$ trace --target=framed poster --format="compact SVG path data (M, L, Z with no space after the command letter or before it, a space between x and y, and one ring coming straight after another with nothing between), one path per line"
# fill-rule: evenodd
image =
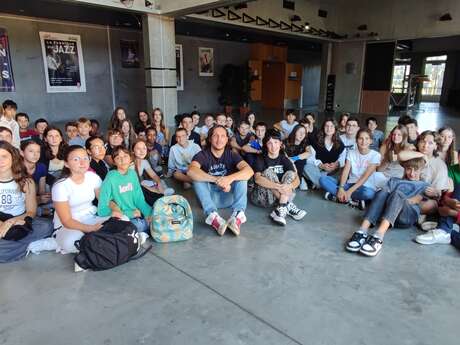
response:
M15 85L13 76L11 56L10 55L9 43L8 41L7 30L3 28L0 28L0 92L10 92L15 91Z
M214 65L213 48L198 47L199 53L199 76L214 76Z
M176 78L177 90L181 91L184 90L183 63L183 52L182 45L180 44L176 44L175 50L176 54Z
M47 93L66 92L86 92L86 87L83 58L80 35L43 32L39 32L41 43L45 74Z
M121 54L121 62L123 68L140 68L139 51L139 45L138 41L134 40L120 40Z

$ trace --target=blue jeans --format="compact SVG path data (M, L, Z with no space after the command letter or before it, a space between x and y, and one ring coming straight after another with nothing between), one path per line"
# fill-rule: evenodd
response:
M149 232L149 225L147 221L143 218L131 218L130 221L132 223L136 226L138 232Z
M195 192L202 206L204 212L206 216L220 208L226 208L231 207L233 211L245 211L247 204L247 181L234 181L231 185L231 190L227 193L215 184L207 182L193 182Z
M438 228L443 230L447 232L447 233L451 233L453 229L453 223L454 225L456 219L454 217L446 216L447 217L443 216L439 218ZM458 183L454 188L453 194L452 194L451 198L455 199L460 200L460 186Z
M337 195L338 188L338 184L337 179L327 175L324 175L319 178L320 187L333 195ZM375 190L369 187L361 186L356 191L352 193L351 198L358 201L361 200L367 201L373 199L375 194ZM347 190L351 188L355 184L347 183L344 185L344 189Z
M376 225L380 219L385 219L390 222L391 226L395 226L401 228L406 228L412 226L417 220L420 213L419 205L413 205L409 204L407 196L397 190L391 193L381 190L375 194L375 196L363 219L367 219L371 224Z

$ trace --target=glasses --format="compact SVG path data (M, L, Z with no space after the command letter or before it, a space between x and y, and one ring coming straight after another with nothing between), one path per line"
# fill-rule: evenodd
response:
M75 157L71 159L71 161L76 163L81 161L85 162L89 162L89 157L85 156L87 157Z

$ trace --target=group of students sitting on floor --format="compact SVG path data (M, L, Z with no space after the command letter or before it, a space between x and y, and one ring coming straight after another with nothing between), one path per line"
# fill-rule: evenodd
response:
M416 241L421 244L450 243L453 226L460 217L460 174L454 131L450 128L418 133L416 120L408 116L403 117L386 138L377 128L377 119L368 117L364 128L354 116L342 114L338 125L333 118L326 118L319 129L314 114L308 113L298 121L294 110L288 110L284 119L270 128L263 122L257 122L255 113L251 112L234 127L232 117L221 113L204 115L204 125L199 126L201 118L198 112L180 115L175 133L171 137L160 109L155 108L151 114L140 110L135 127L120 106L113 111L105 138L101 135L98 121L82 117L65 125L66 138L60 129L42 119L35 121L35 129L29 129L29 115L18 112L16 103L7 99L2 105L0 126L0 262L9 262L24 257L27 251L55 250L62 253L77 253L75 242L87 233L99 230L106 219L114 217L131 221L140 233L148 234L152 215L152 206L158 198L175 193L161 177L172 177L186 189L193 188L205 214L205 221L222 237L228 228L237 237L240 233L242 224L246 222L247 199L257 206L271 208L270 217L276 224L285 225L288 216L298 221L305 217L306 211L297 207L294 200L299 191L323 189L327 200L347 204L366 210L363 223L346 244L348 250L374 256L381 250L385 232L391 227L409 227L420 221L427 233L417 236ZM423 223L421 215L439 216L439 223ZM218 211L223 208L230 208L233 212L225 220ZM371 235L368 230L374 226L378 226ZM167 163L167 172L163 173L163 163Z

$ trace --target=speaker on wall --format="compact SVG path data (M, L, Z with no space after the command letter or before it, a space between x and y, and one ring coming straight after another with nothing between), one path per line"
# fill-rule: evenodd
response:
M346 74L356 74L356 64L353 62L350 62L346 63L345 67L346 71Z

